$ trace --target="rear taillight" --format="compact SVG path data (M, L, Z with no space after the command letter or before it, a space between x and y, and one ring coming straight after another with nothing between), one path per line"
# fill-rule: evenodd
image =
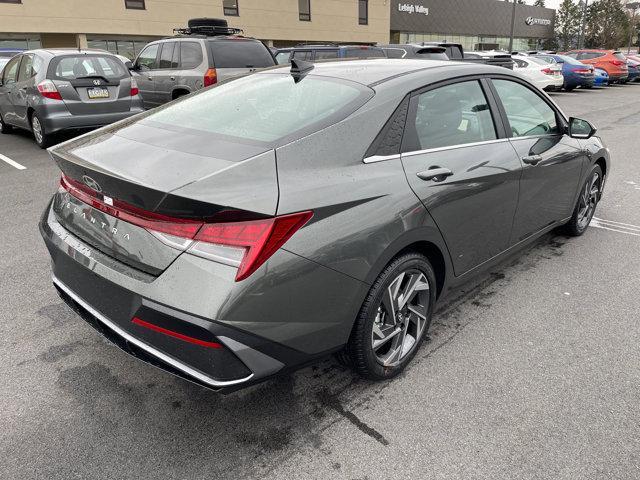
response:
M204 87L209 87L207 86L215 85L217 82L217 73L215 68L209 68L205 74L203 79L204 83Z
M616 66L621 66L626 65L626 62L618 60L612 60L609 62Z
M540 70L542 71L541 72L547 75L551 75L555 72L549 68L544 68Z
M64 175L59 182L62 188L85 203L109 215L145 229L157 238L172 247L187 251L192 254L238 268L236 282L247 278L275 253L288 239L311 219L313 212L308 211L257 220L217 223L206 223L200 220L176 218L144 210L121 201L106 196Z
M572 70L574 73L583 74L587 74L592 72L592 70L591 69L587 69L580 68Z
M312 211L306 211L262 220L215 224L205 224L195 236L195 242L189 249L190 253L238 267L236 281L243 280L252 274L286 242L290 237L310 220L313 215Z
M46 98L56 100L62 100L62 98L54 83L50 80L44 80L36 86L41 95Z
M139 90L137 82L135 79L136 78L131 77L131 83L130 96L133 97L139 94Z

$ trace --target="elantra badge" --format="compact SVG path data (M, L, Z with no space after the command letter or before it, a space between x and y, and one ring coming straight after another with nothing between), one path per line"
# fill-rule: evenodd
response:
M98 192L102 192L102 189L98 182L96 181L92 178L86 175L85 174L82 178L83 182L90 188Z

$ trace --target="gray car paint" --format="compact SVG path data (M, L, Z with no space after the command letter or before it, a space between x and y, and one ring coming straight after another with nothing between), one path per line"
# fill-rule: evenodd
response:
M68 82L58 80L54 81L63 97L63 101L48 99L39 94L36 86L46 79L50 62L57 57L66 55L93 54L116 57L101 50L49 49L39 49L21 53L21 56L29 55L39 57L44 63L35 76L9 85L0 85L0 112L5 122L14 126L30 130L30 112L34 111L41 120L46 132L51 133L67 129L100 127L123 119L143 111L140 97L129 97L131 82L127 79L122 80L120 86L112 89L112 95L117 95L117 101L113 102L113 98L109 100L90 101L86 98L80 98L75 90ZM119 105L114 110L113 103Z
M96 275L122 287L139 297L222 324L310 356L341 348L348 339L355 318L373 281L393 257L408 247L425 253L438 270L438 291L440 296L479 270L487 268L568 218L567 205L573 205L591 164L602 159L608 171L608 153L598 138L577 141L567 138L541 146L540 139L533 141L547 154L549 166L532 172L525 182L531 184L526 200L518 201L518 178L526 171L519 162L519 147L507 139L485 145L450 148L408 156L400 155L365 164L366 151L406 94L441 81L472 76L518 77L495 67L424 61L373 60L361 62L335 62L316 65L314 74L359 80L375 89L375 96L345 120L276 148L273 156L264 153L231 167L191 176L189 185L177 191L185 199L193 195L211 202L243 202L243 208L268 212L276 202L278 215L312 209L315 217L245 281L234 282L236 269L182 252L159 276L149 278L130 267L117 262L68 232L51 211L43 219L43 234L51 252L68 251L78 267L53 261L54 274L90 305L98 294L76 269L89 269ZM120 142L127 145L126 130L137 126L126 125L121 136L115 127L86 136L80 146L71 142L53 150L82 162L82 148L112 144L92 160L92 167L114 168L108 154ZM512 235L509 217L518 219L518 209L528 216L526 208L543 199L543 191L536 195L538 184L564 203L554 210L549 203L543 205L550 220L522 240ZM440 185L417 180L414 172L446 161L455 174ZM141 162L156 156L160 138L150 130L140 129L137 135L148 133L147 143L142 141L135 157ZM536 184L534 172L548 172L556 180ZM572 156L577 144L584 150L578 169ZM277 190L269 186L274 158L277 171ZM120 305L115 297L110 308L132 312L132 305ZM156 187L170 188L159 169ZM265 188L265 193L251 194L253 188ZM133 175L119 168L115 175ZM226 189L215 192L223 183Z

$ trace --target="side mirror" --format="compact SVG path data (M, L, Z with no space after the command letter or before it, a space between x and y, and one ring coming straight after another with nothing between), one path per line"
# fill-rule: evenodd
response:
M587 121L579 118L571 117L569 120L569 136L573 138L580 139L587 139L591 137L596 133L597 129L591 124Z
M131 61L127 61L126 63L125 61L125 67L130 71L135 69L134 65Z

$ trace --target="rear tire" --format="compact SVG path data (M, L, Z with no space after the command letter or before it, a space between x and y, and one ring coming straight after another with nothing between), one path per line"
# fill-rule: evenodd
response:
M603 177L602 171L599 165L594 165L589 173L581 190L572 216L569 222L562 227L563 232L571 236L581 236L587 229L594 215L598 203L600 199Z
M46 133L45 128L38 116L34 111L31 116L30 120L32 133L33 133L35 142L40 148L45 149L51 144L52 138L50 134Z
M13 132L13 127L10 125L6 124L3 120L1 116L0 117L0 133L3 134L9 134Z
M565 86L564 89L565 91L569 92L573 91L576 87L577 86Z
M430 325L436 298L436 283L434 271L426 257L418 253L406 253L394 259L377 278L366 297L357 318L347 345L346 352L354 369L362 376L374 380L382 380L391 378L399 374L416 354Z

